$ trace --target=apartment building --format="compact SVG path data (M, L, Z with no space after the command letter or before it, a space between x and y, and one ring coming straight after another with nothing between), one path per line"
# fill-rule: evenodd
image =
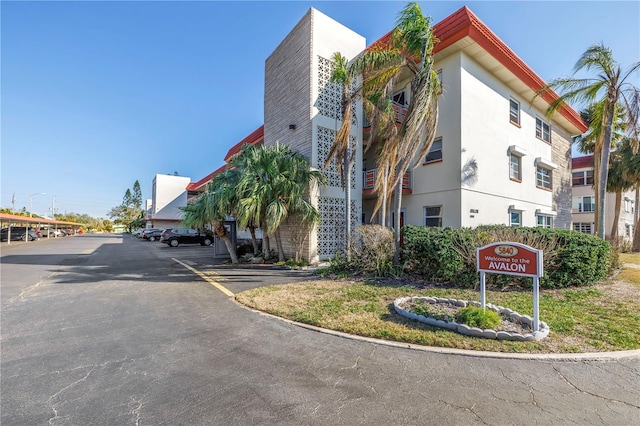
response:
M572 229L593 235L595 231L595 213L596 207L593 183L594 175L594 159L593 155L572 158L572 216L573 220ZM633 239L635 219L635 191L631 190L622 193L618 214L618 236L626 242L631 243ZM616 194L607 192L605 203L606 207L605 216L605 237L610 238L614 221L616 217Z
M433 27L439 42L433 51L443 86L436 142L420 165L407 173L402 207L403 223L426 226L472 227L483 224L504 224L516 226L543 226L569 229L571 225L571 136L586 131L586 126L575 111L567 107L550 118L544 116L550 98L534 98L535 92L546 84L519 57L467 8L463 7ZM265 62L265 145L281 141L307 156L314 167L322 169L340 123L340 89L329 82L334 51L352 59L366 48L365 39L315 9L310 9L302 19ZM329 184L312 194L312 201L317 205L322 219L318 228L310 234L306 253L310 259L326 259L344 247L344 193L334 166L326 170ZM352 224L376 222L378 218L372 216L377 194L372 191L376 178L374 146L363 156L361 150L364 128L361 108L357 108L352 128L352 142L356 155L354 171L362 171L362 177L352 177ZM392 97L399 122L411 101L407 81L399 81Z
M515 226L538 226L570 229L572 224L572 207L571 136L585 132L587 128L577 112L567 106L549 118L544 113L555 95L548 94L534 99L536 91L545 85L544 81L501 40L468 7L463 7L433 27L439 41L434 48L435 63L443 85L436 139L431 150L415 169L408 170L404 180L402 223L424 226L472 227L485 224L503 224ZM348 58L354 58L368 47L365 38L312 7L265 61L264 124L261 142L268 146L278 141L307 156L313 167L325 171L329 185L310 189L310 200L320 211L321 223L309 232L304 243L304 257L311 261L327 259L344 249L345 210L344 192L334 161L326 170L324 165L341 121L341 89L329 81L333 66L331 58L336 51ZM363 156L362 142L367 130L361 105L357 105L353 119L351 135L355 161L351 182L351 222L353 230L359 223L377 223L372 211L378 195L373 190L377 176L374 146ZM401 122L410 102L409 81L400 80L392 97L397 121ZM281 228L285 252L294 252L289 237L300 229L293 219ZM390 33L374 43L385 43ZM233 148L241 148L242 141Z

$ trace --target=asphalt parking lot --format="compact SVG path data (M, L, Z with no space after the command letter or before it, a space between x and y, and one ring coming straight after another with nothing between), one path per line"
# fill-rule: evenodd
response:
M248 310L185 266L213 275L233 293L257 286L313 278L300 271L229 268L212 257L210 247L190 246L171 247L116 235L90 235L2 247L1 264L1 421L2 425L133 424L223 424L228 425L269 424L436 424L447 425L492 424L500 425L635 424L640 415L640 360L632 357L606 361L502 358L422 351L321 333Z

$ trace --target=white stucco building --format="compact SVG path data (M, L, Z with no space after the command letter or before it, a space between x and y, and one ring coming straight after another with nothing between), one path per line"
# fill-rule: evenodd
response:
M545 82L479 19L467 7L463 7L433 27L439 41L434 48L435 65L441 78L443 90L439 103L440 112L436 139L430 153L406 174L402 209L403 223L424 226L472 227L485 224L502 224L516 226L540 226L570 229L572 224L571 171L571 136L585 132L587 128L577 112L567 106L549 118L544 115L550 101L558 96L554 93L546 93L534 100L535 91L545 86ZM314 168L325 169L329 185L311 189L310 198L321 214L321 224L309 232L303 244L304 257L311 261L329 258L344 248L344 191L334 165L323 168L341 120L341 89L328 81L333 67L331 58L337 51L351 60L373 44L387 42L391 33L369 45L363 37L312 7L265 61L263 144L268 146L280 141L306 156ZM361 144L366 133L362 107L357 106L352 125L352 145L355 152L355 164L351 181L351 214L352 230L358 223L376 223L378 218L372 216L377 195L373 190L376 177L375 145L363 156ZM399 81L392 98L399 122L411 100L407 86L410 81ZM282 227L283 244L288 257L293 251L291 237L300 227L292 221Z
M156 174L152 183L152 192L151 207L147 219L148 227L159 228L164 228L179 227L182 216L182 211L178 208L187 205L187 187L191 180L189 177L160 174Z
M407 175L403 205L403 223L427 226L471 227L483 224L503 224L521 226L571 227L571 169L570 156L571 136L586 131L586 126L574 110L567 107L549 119L544 116L550 97L540 97L533 101L536 91L546 84L521 59L467 8L464 7L433 27L439 42L434 49L435 59L443 85L436 141L429 155ZM366 48L365 39L315 9L311 8L266 61L265 84L265 146L280 141L307 156L314 167L322 169L340 122L340 90L329 82L334 51L352 59ZM329 183L311 196L322 216L321 224L308 240L307 254L310 259L326 259L342 249L344 237L344 193L334 167L326 171ZM375 145L362 157L363 117L359 107L353 127L353 143L356 148L355 170L363 173L352 181L352 223L377 222L371 215L377 196L371 189L375 180ZM400 81L393 96L399 120L409 102L408 81Z
M594 159L593 155L572 158L572 205L573 229L584 233L595 234L595 193L593 185L594 173ZM636 211L635 191L631 190L622 193L618 218L618 237L631 244L633 240ZM616 194L607 192L605 203L606 207L605 218L605 236L610 239L616 212Z

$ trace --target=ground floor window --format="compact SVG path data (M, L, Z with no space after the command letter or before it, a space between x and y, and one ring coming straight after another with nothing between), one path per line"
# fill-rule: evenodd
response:
M625 236L628 237L632 237L633 235L633 225L631 224L625 224Z
M510 214L510 226L518 227L522 226L522 213L519 211L511 211Z
M424 220L425 226L430 227L442 227L442 206L425 206L424 209Z
M552 228L553 226L553 217L548 215L537 215L537 226L539 227L548 228Z
M594 232L594 224L592 223L574 223L573 228L574 230L588 234L593 234Z

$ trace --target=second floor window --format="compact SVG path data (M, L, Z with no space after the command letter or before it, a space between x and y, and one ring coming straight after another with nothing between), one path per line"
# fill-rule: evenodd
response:
M574 197L573 202L573 206L574 210L580 213L589 212L595 212L595 196L581 196L579 197Z
M549 143L551 142L550 135L550 126L549 124L538 117L536 117L536 137L544 141Z
M510 98L510 121L511 123L519 126L520 124L520 104L516 101L514 99Z
M513 154L510 154L510 178L513 180L521 181L522 180L521 169L521 157L517 155Z
M588 170L584 171L572 172L572 186L578 186L593 185L593 170Z
M443 157L442 152L442 137L435 139L432 145L430 150L426 156L424 162L427 163L441 161Z
M548 189L552 189L552 171L546 168L537 165L536 170L536 186L542 188Z

